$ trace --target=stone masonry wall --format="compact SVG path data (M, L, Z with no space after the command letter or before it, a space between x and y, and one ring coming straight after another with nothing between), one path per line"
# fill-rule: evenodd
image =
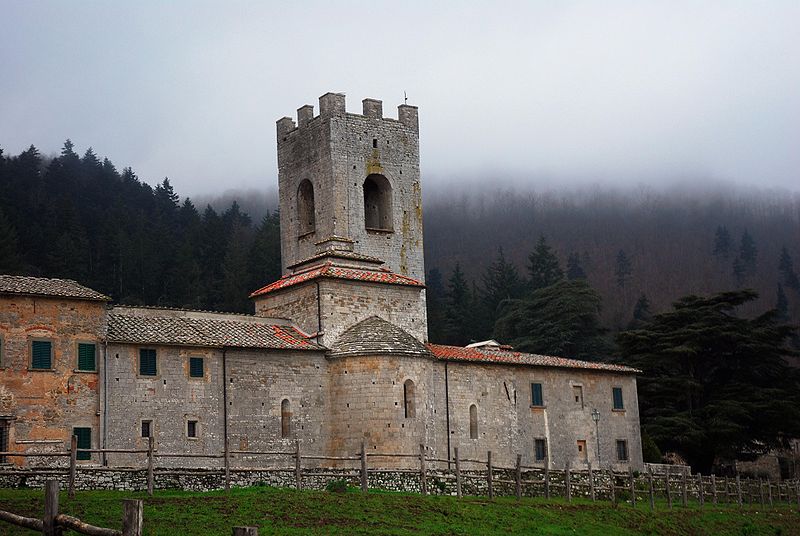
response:
M18 296L0 298L0 408L0 416L11 419L9 447L12 452L34 448L41 450L63 450L68 444L74 426L92 428L92 446L98 446L99 416L98 371L78 372L77 352L78 342L93 343L96 348L96 360L100 359L106 323L106 306L104 302ZM46 339L52 342L52 370L31 370L30 365L30 343L32 339ZM23 463L21 458L10 458L11 463ZM32 463L45 463L42 459Z

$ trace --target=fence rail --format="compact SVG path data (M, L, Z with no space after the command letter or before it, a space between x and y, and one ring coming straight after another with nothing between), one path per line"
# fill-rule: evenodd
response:
M418 453L367 452L363 442L359 452L351 456L331 456L302 454L298 440L293 451L269 451L225 450L218 454L203 454L158 452L151 437L147 449L78 449L73 436L69 451L39 452L0 452L1 457L69 457L69 466L61 468L28 469L26 474L45 475L67 475L69 496L74 497L77 472L107 471L130 472L145 471L148 494L153 495L156 477L209 475L222 476L225 490L231 488L231 475L251 472L293 474L293 486L301 490L309 479L323 477L350 479L366 492L371 477L376 478L389 474L410 476L417 475L416 486L421 493L451 493L461 498L466 491L493 497L497 494L524 496L562 497L569 501L576 497L617 502L647 501L652 510L656 500L664 500L669 508L679 504L685 507L691 500L701 505L726 503L741 506L756 504L763 506L779 503L796 504L800 510L800 480L771 481L762 479L718 477L711 475L692 474L685 466L647 465L644 472L592 468L589 462L585 467L573 468L568 464L562 469L553 469L548 462L541 466L523 465L519 454L513 467L492 462L492 451L487 451L485 459L461 459L457 447L451 459L428 456L426 446L422 443ZM83 466L77 463L78 453L101 454L145 454L145 466L141 468ZM166 458L223 459L223 467L209 468L173 468L156 466L156 460ZM243 458L270 457L287 459L286 467L233 467L230 460L233 455ZM402 461L407 466L400 468L381 467L376 458ZM345 462L346 467L336 466L304 465L303 461ZM0 470L0 475L20 474L13 470ZM408 467L408 461L417 459L418 468ZM34 523L40 520L17 521Z

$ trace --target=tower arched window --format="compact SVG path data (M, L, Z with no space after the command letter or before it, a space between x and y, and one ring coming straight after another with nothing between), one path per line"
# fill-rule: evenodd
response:
M363 187L365 224L366 229L375 230L389 231L393 230L392 217L392 188L387 178L380 174L371 174L365 179Z
M404 410L405 418L415 418L415 384L411 379L407 379L403 384L404 406Z
M314 188L310 180L306 179L299 184L297 192L297 215L299 226L299 234L305 234L315 231L315 211Z
M478 439L478 430L477 409L476 405L472 404L469 409L469 419L470 439Z
M290 437L291 431L291 416L290 403L288 399L284 399L281 403L281 437L286 438Z

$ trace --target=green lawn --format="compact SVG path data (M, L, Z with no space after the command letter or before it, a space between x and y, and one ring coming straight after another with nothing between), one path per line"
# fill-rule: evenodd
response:
M385 535L436 534L445 535L505 534L558 534L607 535L611 534L694 535L800 535L800 512L786 505L764 509L746 506L741 512L736 506L676 507L671 510L661 503L653 514L647 504L637 504L637 508L577 500L570 504L560 500L498 498L491 501L485 498L424 497L412 494L372 492L366 495L353 491L343 494L258 487L224 492L197 493L162 491L150 498L140 493L112 492L77 492L75 500L69 500L62 490L61 511L93 524L120 529L122 498L144 498L145 535L197 534L230 536L232 526L243 525L259 526L259 535L356 534ZM32 517L40 517L43 510L42 490L4 490L0 491L0 509ZM36 534L0 522L0 535Z

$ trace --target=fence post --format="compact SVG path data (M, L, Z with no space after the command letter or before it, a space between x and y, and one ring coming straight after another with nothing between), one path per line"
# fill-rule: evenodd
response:
M613 469L609 468L608 472L610 485L609 484L610 492L610 496L612 504L616 504L616 494L615 477Z
M147 480L147 492L149 496L152 496L154 491L154 437L150 436L148 439Z
M422 495L427 495L426 467L425 454L425 447L424 443L419 445L420 452L419 456L420 464L420 483L421 491Z
M299 439L295 439L295 473L296 489L298 490L302 489L302 484L301 461L300 446ZM363 441L362 443L362 452L363 450Z
M654 509L654 485L653 480L652 467L648 465L648 473L649 495L650 508L652 512Z
M636 503L635 486L635 482L632 469L629 465L629 481L631 496L631 504L635 509Z
M698 473L698 497L701 508L704 506L704 485L702 473Z
M549 466L549 461L546 462L544 473L544 494L546 499L550 499L550 489Z
M458 499L462 497L462 477L460 467L459 451L457 446L454 449L455 463L456 479L457 495Z
M520 500L522 495L521 472L521 454L517 454L516 459L515 490L517 499Z
M123 508L122 531L123 536L142 536L143 526L143 500L125 499L127 500L123 500Z
M590 497L593 502L596 500L595 488L594 479L593 469L590 462L588 462L588 469L589 485Z
M730 484L728 476L724 477L725 487L725 491L726 503L730 503L731 501Z
M494 496L493 489L493 477L492 460L491 451L487 451L487 470L488 496L491 500Z
M55 519L59 513L59 482L56 480L47 480L45 487L45 503L43 523L43 536L62 536L62 530L57 524Z
M565 496L567 501L571 503L571 478L570 463L568 460L565 465L564 475L565 489Z
M368 489L367 459L365 442L362 439L360 453L361 472L360 470L361 488L361 492L366 493Z
M258 527L239 527L233 527L233 536L258 536Z
M738 505L741 509L742 505L742 498L741 485L740 476L737 471L736 478L737 500Z
M795 482L795 487L798 510L799 512L800 510L800 479L796 479Z
M667 466L665 474L665 490L668 506L671 509L673 505L672 502L672 498L670 484L670 468L671 467Z
M715 474L714 476L713 472L710 476L711 480L712 492L712 501L715 506L718 502L717 491Z
M773 507L773 499L772 488L771 479L769 478L767 479L768 497L770 507Z
M687 490L687 483L686 470L684 469L681 474L682 474L681 479L681 495L682 507L686 507L688 503Z
M763 479L759 477L759 487L760 503L762 507L763 507L765 503L765 499L763 485Z
M77 436L72 435L70 441L70 462L69 471L68 494L70 499L74 498L75 492L75 484L77 460Z

